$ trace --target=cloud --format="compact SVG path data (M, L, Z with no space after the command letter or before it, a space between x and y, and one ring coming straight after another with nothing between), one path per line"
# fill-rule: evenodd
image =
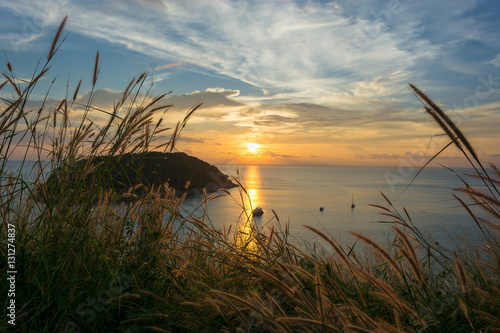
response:
M321 91L336 91L339 83L348 83L355 79L380 75L380 67L387 71L406 70L418 60L429 56L428 51L408 52L410 50L428 50L433 48L415 32L419 19L408 15L414 5L404 4L409 21L397 27L397 34L383 23L352 15L346 8L332 6L327 3L313 2L301 5L294 1L258 2L244 8L240 2L215 2L206 0L196 2L196 10L192 1L171 1L161 7L158 1L144 3L155 5L149 10L145 6L139 13L135 8L139 2L125 1L103 5L99 2L89 1L84 4L74 1L67 1L64 6L70 17L68 29L90 37L124 45L132 50L140 52L161 60L174 60L173 64L188 63L200 71L233 78L276 93L281 91L306 92L312 97ZM20 12L20 8L25 8L28 16L42 9L42 2L33 4L26 0L15 6L9 6L10 10ZM341 67L344 79L324 73L335 73ZM47 6L57 6L57 1L48 1ZM365 34L370 29L376 33ZM361 8L350 8L352 12ZM319 83L323 88L317 89Z
M399 159L403 158L403 156L396 154L391 154L383 153L385 154L372 153L374 154L370 154L367 156L371 159Z
M179 141L191 143L204 143L204 141L199 139L190 137L182 136L177 140Z
M283 116L275 114L270 114L272 115L266 115L258 117L258 120L253 120L253 124L257 126L263 126L274 127L280 125L284 125L295 121L294 118L290 117Z
M266 151L261 154L263 156L269 157L286 158L297 158L297 156L282 154L278 154L271 151Z
M172 63L161 66L154 68L154 70L161 70L165 69L179 66L183 65L187 63L186 61L179 61L181 62Z
M496 55L494 59L490 62L496 67L500 67L500 54L499 54L497 55Z
M203 109L208 109L228 107L240 107L245 106L233 98L239 95L239 90L216 88L208 88L205 92L195 91L191 93L180 95L171 94L166 96L158 105L172 105L171 110L176 111L184 112L192 108L198 104L203 102L202 110L198 111L197 114L204 113ZM92 106L110 110L115 103L123 98L123 91L117 91L110 89L103 89L92 92ZM91 92L89 91L78 96L76 102L85 105L89 102ZM138 101L147 97L143 94L138 94ZM223 117L222 113L216 117ZM207 112L204 116L208 116Z
M97 1L80 2L68 0L36 1L20 0L13 3L1 3L1 7L17 14L29 17L41 12L50 13L42 22L42 26L56 26L63 12L69 14L68 29L75 33L121 45L168 64L156 68L161 69L183 65L183 69L248 83L267 92L268 98L276 98L283 93L307 103L313 102L334 107L334 100L323 97L347 93L356 98L387 98L400 91L393 87L403 88L408 78L442 76L444 65L456 72L478 71L487 62L474 59L462 52L464 47L469 52L477 48L467 48L468 42L488 47L481 49L481 55L496 52L489 57L497 64L500 43L493 29L488 29L488 25L499 26L491 19L486 25L479 16L467 15L477 6L474 1L466 0L430 2L399 1L395 4L384 1L358 2L333 2L280 0L271 2L225 2L205 0L195 1L124 0L104 3ZM439 83L431 86L443 89Z
M239 95L239 91L230 89L214 88L209 88L205 91L194 91L194 92L181 95L170 95L164 99L164 103L167 104L173 105L172 111L185 111L190 109L199 103L203 103L200 109L196 113L197 116L205 118L210 118L221 119L233 108L239 108L245 106L233 98Z
M117 102L122 99L123 95L123 91L117 91L110 89L104 89L98 90L92 92L88 91L83 94L78 96L75 103L87 105L90 99L92 106L101 108L108 109L112 108L113 103Z

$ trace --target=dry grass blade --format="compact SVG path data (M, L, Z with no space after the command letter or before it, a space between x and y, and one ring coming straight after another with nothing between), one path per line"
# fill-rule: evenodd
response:
M95 86L98 76L99 70L99 51L97 51L95 60L93 76L92 86Z
M403 241L407 250L408 250L412 260L418 267L418 271L420 272L420 276L422 275L421 272L422 271L420 266L419 263L420 262L417 256L415 249L412 244L407 234L400 229L394 226L393 225L393 230L396 231L396 232Z
M348 332L367 333L372 333L375 331L371 330L357 326L353 325L347 325L344 327L347 331Z
M464 294L467 293L468 289L468 286L467 279L464 267L462 263L458 257L456 257L455 260L455 264L457 271L461 287Z
M317 306L319 313L320 317L324 320L325 316L324 307L324 297L323 293L324 287L321 281L319 269L316 269L315 280L316 288L316 292Z
M37 76L30 81L28 86L25 89L25 91L27 91L31 89L46 73L50 70L50 68L46 68L40 72Z
M483 235L486 237L486 234L482 226L479 221L475 215L464 201L459 197L454 194L453 193L453 197L461 204L463 208L465 208L469 215L472 217L476 224L479 228Z
M458 149L463 150L461 145L458 139L442 119L435 113L433 109L430 108L425 106L424 108L429 115L431 115L436 122L443 130L450 139L454 142Z
M410 84L410 86L415 93L420 97L436 112L438 116L455 134L450 136L450 138L458 137L472 155L477 162L479 160L475 151L467 139L454 123L430 98L417 88L414 85ZM443 127L441 124L440 122L441 127ZM447 133L449 136L448 132Z
M51 45L50 51L49 51L47 59L50 61L53 56L54 56L57 45L58 42L65 25L68 18L68 16L66 16L61 22Z
M489 163L490 169L491 167L494 171L496 175L496 178L497 176L500 180L500 171L496 165L492 163Z
M147 74L145 71L144 73L142 73L136 81L136 85L137 84L146 78Z
M495 185L500 186L500 181L496 179L486 178L488 177L483 174L468 173L465 175L472 178L484 180L485 179L489 179L489 181ZM496 174L497 170L495 170L494 165L492 168L493 168ZM491 168L491 163L490 166ZM498 175L497 176L498 178Z
M274 319L278 322L285 323L287 323L293 326L303 326L307 327L309 326L313 326L326 330L333 332L343 332L340 329L333 326L329 324L318 321L313 319L309 319L297 317L281 317Z
M393 206L392 202L391 202L383 192L380 192L380 193L382 196L390 206Z
M257 275L265 278L273 282L284 291L289 295L292 296L295 294L295 291L281 279L266 271L258 268L256 267L252 267L252 269Z
M402 277L401 269L393 257L383 248L374 241L371 239L365 236L358 233L352 232L353 235L376 250L380 255L386 259L386 260L397 274L401 277Z
M400 248L401 252L408 262L414 273L416 278L420 283L424 282L422 270L419 262L415 260L413 256L409 254L409 252L404 249L401 249Z
M280 262L277 263L290 278L299 289L300 290L304 290L304 286L303 283L299 279L291 270L282 263Z
M411 223L413 224L413 222L410 215L405 207L403 207L403 209L405 213L405 214L410 222ZM410 229L412 229L411 227Z
M329 237L317 229L310 226L304 225L304 227L312 231L318 235L330 244L330 245L335 251L346 265L350 265L350 261L346 254L342 251L341 246L334 241L331 237Z
M167 330L157 327L152 327L148 326L143 328L154 332L165 333L171 333L171 331Z
M278 215L275 211L274 209L271 209L272 212L278 223L279 222L280 222L279 216Z
M354 272L358 274L359 276L364 278L371 282L372 284L386 295L392 304L399 307L404 307L400 301L396 295L396 293L392 287L385 282L381 280L376 278L371 274L365 270L360 268L354 267Z
M495 207L496 207L500 208L500 200L499 200L493 196L480 191L469 186L465 188L461 187L456 189L458 191L464 193L468 195L472 198L479 198L483 201L487 203L491 204Z
M19 97L20 95L21 97L21 92L19 88L15 83L12 78L4 73L2 73L3 75L15 90Z
M393 213L380 213L378 214L394 218L396 221L400 221L402 220L400 216Z
M108 301L107 303L111 303L115 301L119 301L127 299L140 299L141 297L140 295L136 294L123 294Z
M238 307L234 306L236 305L229 299L237 300L236 301L246 305L251 304L250 303L246 301L246 300L234 295L220 291L212 290L209 291L213 293L218 297L228 306L232 309L234 313L238 315L240 319L242 319L247 327L251 325L250 324L247 318ZM254 306L253 305L248 308L253 308Z
M125 320L120 322L121 325L135 323L146 321L150 321L154 319L146 317L141 317L139 318L134 318Z
M233 300L234 301L238 302L247 306L252 309L257 310L256 305L249 301L248 300L236 295L225 292L218 290L210 290L210 292L220 297L221 296L224 298Z
M78 96L78 92L79 92L81 85L82 81L81 78L74 92L73 96L72 101L75 101Z
M368 204L368 206L370 206L381 209L390 213L391 213L391 210L381 205L375 204Z

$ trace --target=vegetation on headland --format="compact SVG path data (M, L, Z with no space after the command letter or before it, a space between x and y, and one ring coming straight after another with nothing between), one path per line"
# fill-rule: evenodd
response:
M96 200L99 193L92 193L92 187L107 190L116 195L116 200L135 200L147 193L149 189L155 188L163 193L174 190L177 196L182 196L185 192L188 196L200 193L204 190L209 193L237 186L215 166L199 159L181 152L144 152L142 153L125 153L118 156L95 156L81 159L71 165L66 165L51 172L46 182L37 189L40 196L54 196L61 191L78 191L83 196L95 195Z
M38 198L33 189L47 183L44 156L57 168L63 169L94 157L145 153L162 130L159 121L153 126L153 115L169 108L158 104L162 99L144 94L145 74L131 81L106 123L99 125L87 118L90 110L97 111L89 102L80 123L72 124L70 115L78 90L58 104L31 111L26 106L35 85L48 71L48 62L54 59L63 23L50 49L47 64L37 69L30 83L20 84L9 62L0 89L13 91L14 97L1 99L0 109L0 266L15 265L14 297L8 296L12 289L7 268L0 271L0 291L2 307L1 328L21 332L388 332L494 332L499 330L500 258L499 233L500 203L500 172L493 166L494 174L488 174L467 140L441 109L420 90L409 86L422 100L426 109L478 171L473 176L482 180L486 192L464 185L456 199L482 232L481 245L452 253L428 241L413 224L410 212L398 210L387 198L387 204L378 206L393 225L394 241L388 249L361 234L354 235L372 251L360 252L354 247L342 246L319 230L306 227L332 251L303 250L290 243L288 229L277 220L275 225L262 230L245 218L233 232L213 228L208 218L184 217L181 211L183 197L179 197L166 185L164 194L153 185L138 200L114 204L111 192L96 184L89 184L85 177L95 169L91 163L84 163L81 172L73 173L93 194L83 196L61 182L54 182L52 194ZM21 171L10 172L7 167L9 155L20 149L40 155L33 167L34 179L27 179ZM170 152L196 106L178 124L168 142L160 147ZM12 312L8 307L12 298L15 302L15 326L10 324ZM92 87L97 82L98 60L96 56ZM205 193L201 206L218 196ZM8 255L9 243L15 245L15 259Z

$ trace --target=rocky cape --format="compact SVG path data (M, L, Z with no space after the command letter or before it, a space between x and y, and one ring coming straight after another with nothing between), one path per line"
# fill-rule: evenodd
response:
M223 189L238 187L232 181L215 166L195 157L179 152L169 153L151 152L133 154L129 153L118 156L99 156L80 160L74 164L56 168L49 176L43 187L47 197L52 197L58 193L66 193L61 187L85 195L97 195L95 189L102 190L110 190L117 195L117 198L136 198L140 197L153 187L157 189L164 189L165 184L176 191L176 195L180 196L185 193L189 196L199 193L204 189L208 192L213 192Z

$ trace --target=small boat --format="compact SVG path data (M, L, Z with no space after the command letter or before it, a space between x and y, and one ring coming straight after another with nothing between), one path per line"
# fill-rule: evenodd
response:
M319 209L321 212L324 211L324 207L320 207Z
M355 207L355 205L353 199L353 194L352 196L352 200L351 209L354 209Z
M259 216L263 215L264 212L262 208L261 207L256 207L252 212L254 217L255 216Z

